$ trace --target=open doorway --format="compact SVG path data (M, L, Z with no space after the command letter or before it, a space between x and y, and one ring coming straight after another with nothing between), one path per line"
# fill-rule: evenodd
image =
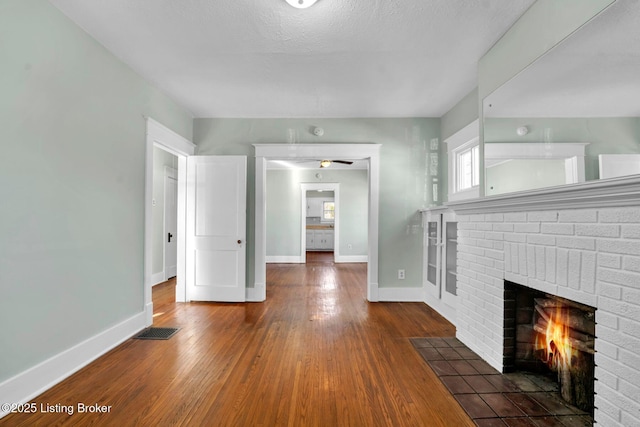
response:
M319 183L307 184L301 184L301 238L301 262L306 263L308 252L320 252L331 253L335 263L339 252L340 220L340 183Z
M151 118L147 118L147 132L145 156L145 230L144 253L144 284L145 318L146 326L150 326L153 322L152 286L159 277L153 275L154 265L154 240L154 223L153 219L154 201L154 150L158 149L175 157L176 166L175 170L176 186L176 233L175 237L176 251L176 266L175 270L176 282L176 301L185 302L185 261L186 245L185 241L186 187L186 160L188 156L194 155L196 146L186 139ZM162 223L163 233L164 235L164 223Z
M152 233L152 286L156 285L176 276L177 254L177 201L178 157L159 146L153 146L153 183L152 220L153 224Z
M248 293L251 301L262 301L266 299L267 226L267 164L269 160L285 160L294 162L307 159L338 159L361 160L367 163L367 192L366 196L367 212L367 218L362 224L366 224L367 288L367 300L372 301L378 301L378 221L380 144L254 144L256 150L255 239L255 277L254 286ZM300 221L300 226L302 229L302 220L296 218L296 222Z

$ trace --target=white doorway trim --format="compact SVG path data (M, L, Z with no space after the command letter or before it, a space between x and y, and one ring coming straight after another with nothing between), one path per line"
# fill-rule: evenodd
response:
M184 282L185 274L185 261L186 249L185 238L186 232L185 228L186 202L186 157L195 154L196 145L151 118L146 118L147 122L145 157L145 226L144 249L144 300L145 322L146 326L152 325L153 321L152 283L152 245L153 221L152 214L153 192L153 148L158 147L178 157L178 186L177 203L178 207L177 218L178 225L177 248L177 272L176 301L184 301L186 291Z
M315 191L319 190L328 191L333 191L334 195L334 204L335 208L334 215L334 247L333 251L334 255L334 263L339 259L339 247L340 203L340 183L301 183L301 248L300 257L301 263L306 263L306 223L307 191Z
M324 159L338 159L352 160L365 159L369 161L368 180L369 199L368 249L367 299L373 302L378 301L378 242L379 208L380 144L253 144L256 152L255 247L255 280L252 301L264 301L266 297L266 180L267 160Z

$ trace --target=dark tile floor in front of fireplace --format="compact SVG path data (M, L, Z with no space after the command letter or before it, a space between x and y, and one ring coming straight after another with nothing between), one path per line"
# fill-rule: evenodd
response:
M557 384L542 377L525 373L501 374L453 336L448 338L410 338L412 344L441 380L468 414L479 427L509 426L514 427L582 427L593 426L593 420L590 415L564 402L559 394Z

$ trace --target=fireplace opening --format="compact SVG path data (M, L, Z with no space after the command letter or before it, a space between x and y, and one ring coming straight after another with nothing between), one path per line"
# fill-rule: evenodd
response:
M594 410L594 378L595 364L594 360L595 326L595 308L513 283L505 281L504 330L504 373L525 371L550 379L557 383L559 393L566 402L592 415Z

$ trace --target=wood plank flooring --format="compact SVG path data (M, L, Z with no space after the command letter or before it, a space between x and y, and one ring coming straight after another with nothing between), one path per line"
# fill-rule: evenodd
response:
M12 414L0 420L0 425L17 426L89 425L154 426L186 425L205 426L470 426L474 424L412 346L408 337L454 336L453 326L423 303L370 303L366 301L366 264L332 264L330 254L309 253L307 264L271 264L267 270L267 302L261 303L224 304L220 303L174 303L174 281L154 287L155 326L173 326L183 328L168 341L152 341L131 339L35 399L38 407L58 404L73 407L75 413ZM97 404L111 407L108 413L77 413L79 402L89 405Z

